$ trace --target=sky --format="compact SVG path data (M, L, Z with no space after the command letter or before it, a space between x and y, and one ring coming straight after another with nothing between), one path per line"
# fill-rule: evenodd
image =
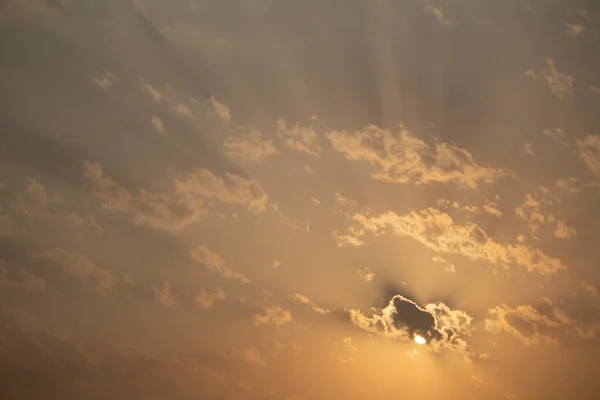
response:
M0 7L0 395L3 400L189 400L245 400L596 399L600 390L596 369L600 358L600 241L600 3L588 0L1 0Z

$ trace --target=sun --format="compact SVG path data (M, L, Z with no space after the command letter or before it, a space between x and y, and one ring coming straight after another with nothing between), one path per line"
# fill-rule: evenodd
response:
M418 344L421 345L426 344L426 339L423 337L419 335L417 335L414 337L414 341Z

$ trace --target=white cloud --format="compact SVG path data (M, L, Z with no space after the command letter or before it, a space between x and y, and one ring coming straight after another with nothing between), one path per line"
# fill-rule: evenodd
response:
M287 297L301 304L305 304L306 305L313 311L318 314L326 314L330 311L317 306L312 302L312 301L305 296L301 294L297 293L295 293Z
M533 144L530 142L523 145L523 147L519 150L523 153L527 155L534 155Z
M522 244L498 243L491 238L476 224L469 222L463 225L455 224L452 218L447 214L433 208L428 208L418 212L414 211L404 215L399 215L391 211L376 217L358 213L351 218L360 228L354 228L354 232L350 236L361 242L361 238L367 231L377 236L391 231L394 235L410 237L426 246L430 250L437 252L462 255L474 261L484 260L492 264L507 267L511 265L517 265L523 267L530 272L537 272L541 274L552 274L566 267L560 260L547 255L540 250Z
M253 316L254 325L259 325L263 324L272 323L277 327L280 327L291 322L292 322L292 316L289 311L285 310L278 306L270 306L264 309L264 314L257 314Z
M577 37L582 35L584 31L584 27L582 25L576 24L566 24L566 27L565 32L568 36Z
M441 24L445 25L449 24L449 22L446 18L444 14L444 11L442 7L440 7L428 6L424 8L435 17Z
M167 83L164 91L160 91L150 84L146 83L144 78L140 78L139 82L141 90L145 93L157 103L163 100L167 100L167 93L169 89L169 85Z
M183 116L190 119L194 117L193 116L191 109L184 103L180 102L172 106L172 108L173 112L181 116Z
M92 79L92 83L96 86L103 90L107 90L111 88L117 79L115 75L108 71L104 70L105 71L97 72Z
M176 303L175 299L176 295L172 292L171 283L165 282L162 287L158 287L154 286L151 287L153 296L153 300L159 304L166 307L173 307Z
M241 350L234 349L233 354L236 358L242 361L258 366L263 367L267 365L266 361L262 357L259 350L255 346L251 346Z
M205 169L200 169L178 176L173 183L173 190L167 193L153 193L143 189L127 190L114 180L106 175L100 165L96 163L83 162L83 175L90 182L94 196L99 199L104 208L112 211L125 212L133 215L135 224L173 231L183 229L190 224L200 221L215 200L228 204L244 206L254 214L266 213L269 197L257 182L234 174L226 174L226 180L216 176L211 172Z
M293 127L287 127L286 123L283 119L279 119L277 123L277 128L278 136L284 140L284 144L288 147L311 156L319 156L321 153L321 149L317 142L317 135L312 127L306 127L298 125L294 125Z
M419 184L442 183L450 183L475 189L481 183L493 183L508 175L508 171L481 166L475 162L470 152L466 150L447 143L436 144L433 150L424 142L402 127L398 133L371 125L362 131L353 132L343 131L332 131L326 134L332 144L333 148L345 156L347 160L368 162L375 170L371 175L374 179L397 183L414 183Z
M214 113L224 124L228 125L231 120L231 116L230 109L225 105L221 103L213 96L210 97L209 103Z
M216 302L216 301L225 299L225 294L220 288L215 292L211 293L201 290L195 298L194 300L203 308L206 309L212 308Z
M365 282L371 282L375 277L375 275L373 271L368 267L364 267L364 268L357 270L357 275L359 278Z
M432 261L435 263L444 265L444 271L448 273L455 273L456 270L454 265L450 263L444 259L440 257L432 257Z
M600 135L588 135L582 140L577 142L577 147L581 158L584 162L590 171L596 175L600 176Z
M543 343L548 344L558 344L558 339L550 333L556 328L564 324L569 324L573 321L560 309L554 306L553 315L546 315L542 314L531 305L522 305L512 308L505 305L501 305L489 310L488 313L489 317L485 321L485 326L486 330L492 333L504 332L508 333L521 341L527 346Z
M225 261L216 253L211 251L205 245L200 245L200 246L190 249L189 253L191 258L199 264L204 266L211 271L217 273L222 277L226 279L232 279L239 280L244 283L251 283L243 274L235 272L227 266Z
M525 70L525 76L529 77L535 80L544 80L547 84L554 95L559 99L564 99L569 97L572 95L573 87L573 77L565 73L562 73L557 70L553 58L545 58L544 63L539 72L532 69Z
M155 131L161 135L165 135L166 133L164 122L158 117L153 115L150 120L152 126Z
M565 221L558 220L556 224L556 227L554 231L554 235L556 238L569 240L573 238L573 237L577 235L577 233L575 229L568 226Z
M249 132L244 132L238 135L229 137L225 140L224 145L226 155L232 159L236 160L256 162L257 161L262 161L272 156L279 154L279 152L273 143L272 140L264 138L262 134L257 130L251 128Z
M59 248L53 248L53 249L37 252L32 255L33 260L41 261L49 261L61 267L63 271L79 279L89 288L96 291L107 291L113 289L118 280L113 274L106 270L96 266L94 262L87 257L83 255Z

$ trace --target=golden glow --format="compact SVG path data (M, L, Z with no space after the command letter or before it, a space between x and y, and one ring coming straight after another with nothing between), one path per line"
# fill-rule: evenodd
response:
M426 339L423 337L419 335L417 335L414 337L414 341L418 344L421 345L426 344Z

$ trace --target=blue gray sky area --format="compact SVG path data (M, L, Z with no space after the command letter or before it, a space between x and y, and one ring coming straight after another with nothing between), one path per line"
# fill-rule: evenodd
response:
M595 367L600 360L600 272L599 257L600 183L600 3L595 1L523 0L1 0L0 5L0 399L131 400L230 399L234 400L543 399L597 399L600 388Z

